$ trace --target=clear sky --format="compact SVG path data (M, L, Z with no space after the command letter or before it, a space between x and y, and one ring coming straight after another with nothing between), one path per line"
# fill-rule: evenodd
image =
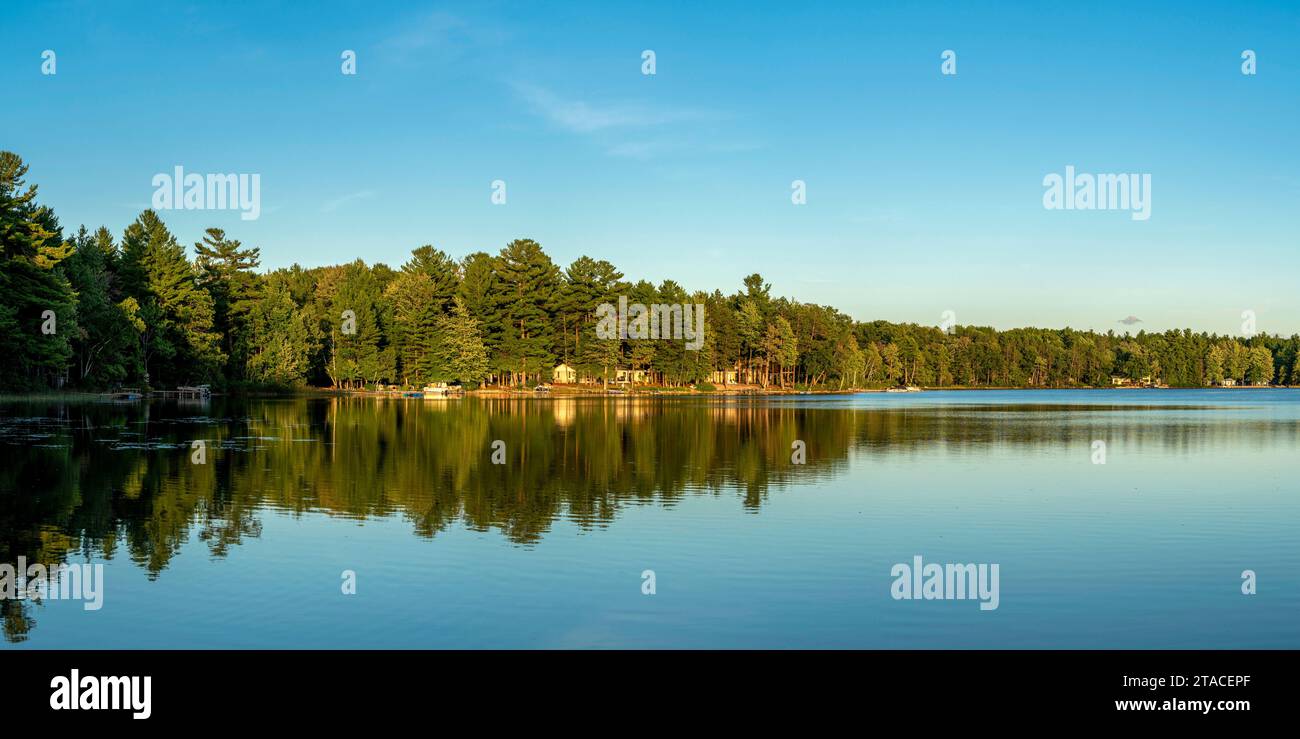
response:
M339 263L359 257L397 266L414 247L429 242L457 257L478 249L494 252L514 237L535 238L562 266L584 254L613 261L629 278L674 279L689 289L734 291L745 274L762 272L778 295L835 306L854 317L937 324L949 309L961 324L1237 332L1248 308L1267 333L1300 332L1300 2L762 2L542 3L287 2L243 3L8 2L0 9L0 147L18 152L65 227L108 225L116 235L151 201L153 175L170 171L260 173L262 216L245 222L236 211L169 211L162 217L187 245L213 224L262 251L264 267ZM1069 165L1085 173L1150 173L1151 218L1138 222L1122 211L1045 210L1043 178ZM807 182L807 205L791 204L791 181ZM957 53L957 75L941 75L941 52ZM357 75L340 73L344 49L357 52ZM506 181L507 204L491 204L492 180ZM1257 75L1242 75L1241 53L1256 51ZM57 53L57 74L40 74L45 49ZM656 52L656 75L642 75L642 50Z

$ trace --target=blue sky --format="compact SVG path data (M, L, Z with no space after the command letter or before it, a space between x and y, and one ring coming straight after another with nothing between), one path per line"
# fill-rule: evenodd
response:
M18 152L65 227L108 225L116 235L150 202L156 172L260 173L262 216L246 222L234 211L170 211L162 215L185 244L213 224L262 251L264 267L365 260L399 265L413 247L429 242L453 255L496 250L515 237L533 237L563 266L582 254L610 260L631 278L675 279L689 289L737 289L744 275L760 271L779 295L836 306L854 317L937 324L948 309L964 324L1126 329L1120 318L1139 316L1131 330L1181 327L1237 333L1242 310L1255 310L1261 331L1300 332L1300 5L1294 2L1186 3L1119 2L601 3L6 3L0 10L0 146ZM1050 211L1042 208L1043 177L1070 165L1082 172L1152 174L1152 217L1136 222L1123 211ZM357 51L357 75L340 74L342 50ZM807 182L807 205L790 204L790 182ZM944 49L957 52L957 75L939 74ZM1257 52L1258 74L1241 74L1243 49ZM57 52L57 75L40 74L44 49ZM491 182L506 181L507 204L491 204ZM656 75L640 74L644 49L656 51Z

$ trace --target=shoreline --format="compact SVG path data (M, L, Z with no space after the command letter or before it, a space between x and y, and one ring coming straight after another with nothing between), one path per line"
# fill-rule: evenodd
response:
M685 397L751 397L819 395L898 394L904 391L893 388L862 388L838 390L766 389L748 387L726 390L699 391L687 388L668 388L648 386L613 392L600 389L578 389L568 386L552 386L550 390L542 392L529 389L487 388L464 391L464 397L497 398L530 398ZM1285 390L1300 389L1300 385L1241 385L1237 386L1185 387L1063 387L963 386L921 387L906 393L951 391L966 392L999 391L1042 391L1065 390L1116 392L1186 390ZM353 390L309 387L294 390L274 391L263 390L251 391L213 392L211 397L280 398L327 397L389 398L403 400L420 400L425 398L404 396L401 391ZM40 391L29 393L0 393L0 402L25 401L86 401L127 403L136 401L115 401L104 396L110 392L78 391ZM180 399L181 402L202 403L202 399ZM150 400L150 395L147 391L141 400ZM152 399L168 399L160 395Z

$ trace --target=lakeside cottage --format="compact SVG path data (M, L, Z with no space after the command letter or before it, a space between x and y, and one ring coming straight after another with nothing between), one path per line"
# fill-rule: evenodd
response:
M553 367L552 376L553 384L599 384L603 381L599 374L593 375L582 374L574 367L566 363L562 363ZM616 384L647 384L650 380L650 376L647 370L624 367L613 367L610 377L610 382Z
M1148 375L1136 380L1131 378L1115 375L1111 375L1112 387L1138 387L1147 388L1154 387L1159 388L1168 387L1159 378Z
M604 381L602 374L598 370L593 374L581 370L565 361L554 366L552 370L552 383L558 385L601 385ZM634 369L626 365L610 367L609 384L628 385L639 385L655 384L663 381L661 374L649 369ZM729 368L712 370L705 381L712 385L725 386L739 385L746 381L739 366Z
M565 363L561 363L554 368L553 373L553 383L558 384L577 384L579 376L577 370L571 366Z
M616 367L614 374L613 381L622 384L643 384L647 382L647 375L645 370L622 367Z

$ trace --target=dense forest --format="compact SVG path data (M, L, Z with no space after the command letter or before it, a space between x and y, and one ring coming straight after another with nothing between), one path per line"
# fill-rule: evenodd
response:
M0 151L0 354L0 389L14 391L60 388L165 387L203 382L226 388L284 388L306 385L356 388L382 384L413 385L436 381L517 385L550 380L555 364L567 363L590 377L607 379L617 366L643 371L653 385L709 387L719 381L818 389L903 385L1035 387L1107 386L1117 377L1194 387L1231 381L1243 384L1300 384L1299 337L1231 337L1180 330L1132 335L1065 329L956 327L946 332L934 326L856 321L833 308L774 297L761 275L750 275L734 294L690 292L675 282L630 281L610 262L581 256L566 268L556 265L532 239L514 240L495 254L476 252L457 260L431 246L421 246L397 269L358 260L345 265L260 271L260 252L212 227L190 254L154 211L145 211L116 238L107 226L66 235L52 209L39 203L20 156ZM702 349L690 352L682 340L640 341L596 338L596 307L623 296L635 304L705 304L706 336Z

